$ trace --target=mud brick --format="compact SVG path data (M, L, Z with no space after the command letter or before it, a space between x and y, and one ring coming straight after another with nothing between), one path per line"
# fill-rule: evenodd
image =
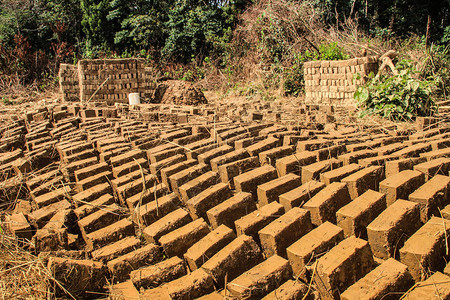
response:
M287 259L286 248L313 229L310 217L310 212L306 210L297 207L288 211L288 212L272 222L268 225L259 231L259 235L263 251L266 258L273 255L278 255Z
M170 232L187 224L192 221L192 219L187 212L183 209L179 208L156 221L144 229L142 233L145 239L149 243L157 243L160 237Z
M89 260L78 260L66 258L54 257L50 257L48 263L48 268L54 278L60 282L64 287L73 297L82 298L90 297L87 291L94 292L104 292L103 288L106 283L106 269L102 263ZM65 292L60 291L56 293L64 296Z
M121 208L114 203L114 204L109 205L102 209L96 211L86 216L78 221L78 225L83 236L86 240L88 234L119 221L121 218Z
M406 159L402 159L391 161L386 162L385 167L385 173L386 177L389 177L398 173L405 170L412 170L414 166L421 163L426 162L426 158L404 158Z
M210 258L222 249L228 244L235 239L236 236L232 229L229 228L224 225L222 225L217 228L209 233L196 243L189 248L184 255L184 258L188 264L191 270L195 270L201 266Z
M320 181L328 185L334 182L338 182L342 179L350 175L351 174L356 172L363 168L363 167L357 164L348 164L350 165L345 165L342 167L329 171L320 174Z
M166 159L160 161L156 163L152 163L150 166L150 170L153 175L158 175L156 176L160 177L160 173L161 169L162 169L181 162L186 160L186 159L185 155L181 154L177 154L179 155L172 156Z
M383 167L379 166L371 166L358 171L342 179L341 182L346 183L348 188L351 199L354 199L358 197L368 190L370 189L374 190L378 190L380 181L384 179L384 171Z
M196 150L205 146L211 145L216 143L216 141L212 138L208 138L210 139L202 139L198 141L193 142L185 145L186 151L186 153Z
M112 194L112 190L110 185L108 183L104 183L104 184L97 185L90 188L74 195L72 198L72 200L75 206L78 207L92 202L100 197L105 194Z
M276 289L265 296L262 300L268 300L291 299L298 299L313 300L314 298L313 294L309 293L307 285L297 280L292 280L290 279L284 283Z
M153 175L145 175L144 179L141 177L131 182L125 184L117 188L117 191L118 197L123 204L125 203L126 199L127 199L137 194L142 192L143 188L143 181L145 185L147 189L148 189L154 186L157 180L157 178Z
M450 155L450 147L448 148L446 148L438 150L432 151L425 153L421 153L419 157L424 158L429 161L435 159L442 157L449 157Z
M257 156L262 152L279 146L280 144L280 140L276 138L267 138L267 139L260 141L245 148L250 155L253 156Z
M183 146L186 145L191 144L193 143L207 138L209 136L205 133L197 133L195 134L194 134L183 137L178 138L173 140L173 143Z
M318 160L314 153L306 151L302 151L304 152L299 152L276 160L276 167L279 177L289 174L287 173L293 173L297 175L301 175L301 171L303 166L309 165L314 163Z
M302 181L303 184L308 182L312 180L318 180L320 176L321 173L338 168L342 166L342 162L340 160L332 158L333 159L318 162L302 167L302 173L301 177Z
M169 181L169 177L175 174L193 166L197 164L197 160L186 160L188 161L183 161L165 168L161 169L161 174L162 182L168 187L170 187Z
M183 257L183 255L190 247L196 243L210 232L207 223L201 218L200 218L172 231L161 237L160 236L159 242L162 246L166 255L170 256L176 256Z
M295 277L299 277L303 279L307 279L307 267L313 264L318 257L326 252L344 239L343 230L339 227L328 222L326 222L306 234L286 249L287 256L292 267L293 271Z
M423 153L431 151L432 149L430 144L420 143L413 145L392 153L393 156L397 156L401 158L405 158L418 157Z
M32 191L34 190L43 184L43 183L48 181L60 175L59 170L54 170L38 175L27 180L26 183L27 186L30 191Z
M88 166L74 171L75 178L76 182L79 182L89 177L96 175L96 174L105 172L110 171L109 167L106 163L102 162L104 163L99 163Z
M90 233L86 235L86 244L87 249L91 250L99 248L104 246L108 244L119 240L124 237L134 235L134 226L132 222L126 218Z
M113 168L112 171L114 177L117 178L124 176L137 170L141 171L141 167L144 170L148 170L149 166L148 162L146 158L141 158L134 161L129 162L117 167Z
M28 215L28 219L31 225L36 228L43 228L47 223L58 211L68 209L71 207L71 203L69 201L65 200L61 200L61 201L43 207L34 211L29 214Z
M244 149L254 144L264 140L266 138L263 136L258 136L256 137L252 137L246 138L239 140L235 141L234 145L236 150L240 149Z
M164 216L176 210L179 206L179 202L178 197L173 193L169 194L158 198L148 203L143 205L133 213L133 221L139 225L142 224L145 226L148 226Z
M188 168L184 170L170 176L169 179L171 185L172 191L176 193L179 198L181 199L181 195L179 189L179 187L209 171L210 169L208 165L204 164L198 164L196 165Z
M61 157L64 157L71 156L78 153L88 150L90 150L93 148L91 143L80 143L79 144L74 146L68 147L65 149L58 150Z
M380 265L347 289L345 292L340 295L342 300L365 299L381 299L387 295L391 294L397 294L397 297L406 292L414 285L414 281L406 266L393 258L389 258Z
M83 160L94 157L96 156L93 150L89 149L82 152L77 153L72 155L63 157L62 160L65 164L70 164L76 161Z
M274 201L278 201L279 196L283 194L300 186L301 184L300 177L294 174L288 174L278 178L262 184L257 187L257 193L259 205L261 207L270 203Z
M76 192L82 192L82 191L93 187L97 185L108 183L109 181L112 177L112 173L108 170L109 171L102 172L86 178L76 183L75 188Z
M295 207L301 206L308 201L323 188L325 187L325 184L315 181L310 181L306 183L283 194L279 195L279 202L284 208L286 212Z
M309 137L302 136L297 133L292 133L294 134L284 135L283 138L283 146L294 145L295 145L300 141L304 141L309 139Z
M236 231L238 236L243 235L248 235L252 237L259 242L259 238L258 233L259 231L284 213L284 209L278 202L273 202L235 221L235 225Z
M130 146L123 146L119 148L114 148L114 150L104 152L100 153L99 158L101 162L105 162L110 163L110 159L115 156L126 153L129 151L130 151Z
M197 159L199 155L214 150L223 145L223 143L219 142L215 142L208 145L198 148L194 150L188 151L186 149L186 157L189 159Z
M357 151L344 154L341 155L337 158L342 161L344 165L348 165L351 164L356 163L359 161L358 160L370 157L374 157L378 155L379 154L375 151L371 150L361 150Z
M346 205L351 201L346 184L344 183L339 183L335 182L327 186L320 191L307 202L302 206L311 212L311 219L313 224L317 226L327 221L331 222L335 224L336 222L336 212L342 207Z
M153 265L163 259L163 255L160 250L158 245L153 244L148 244L148 245L128 253L124 255L112 260L107 262L107 266L114 280L121 281L128 279L131 272L140 268L144 266Z
M202 269L199 269L194 271L187 275L172 281L164 285L164 289L166 290L168 294L171 299L194 299L199 297L210 293L214 291L214 285L213 278ZM145 293L144 296L145 300L150 298L145 298Z
M235 279L228 284L227 288L233 296L240 298L251 299L262 299L260 298L277 288L291 277L291 270L288 261L280 256L274 255L246 272Z
M450 232L450 221L445 219L435 217L431 217L429 221L420 228L405 242L403 247L400 250L400 262L408 266L410 272L416 282L424 279L428 276L429 272L442 271L449 256L445 253L448 248L448 242L447 238Z
M379 156L367 158L359 160L358 159L358 164L364 167L373 166L382 166L384 167L387 163L388 162L394 160L398 160L398 157L394 157L390 155L382 155L384 156Z
M312 152L317 156L317 160L320 161L327 160L333 158L338 158L339 156L347 151L346 146L347 145L335 145L323 149L319 149Z
M222 182L229 184L232 189L235 187L234 178L241 174L250 170L256 168L260 167L260 163L258 157L249 157L244 159L235 161L222 165L218 168L220 177Z
M214 278L214 280L219 287L223 287L225 283L225 277L227 277L228 282L234 279L247 270L263 261L263 258L260 249L254 240L250 237L246 235L241 235L229 243L202 265L201 269L203 269Z
M275 168L269 165L265 165L255 169L239 175L234 178L234 184L236 188L236 191L241 192L250 192L256 199L258 185L265 183L277 178L277 173Z
M175 139L187 136L191 133L190 132L184 129L180 129L180 130L173 131L169 133L163 134L162 133L160 137L162 140L166 140L171 141Z
M345 290L371 271L374 265L372 254L368 242L355 237L349 237L341 242L318 260L316 277L314 279L320 294L324 296L332 294L335 299L339 299L339 292Z
M390 155L407 147L404 143L394 143L392 144L387 145L379 147L378 147L375 149L374 149L378 154L378 155L382 156L386 155Z
M126 152L127 153L117 155L110 158L110 162L113 168L118 167L122 165L142 158L146 158L146 154L145 152L141 150L136 149Z
M428 299L450 299L450 277L440 272L437 272L432 275L426 280L417 283L409 292L404 295L403 299L407 300Z
M21 239L25 239L30 240L32 239L32 229L28 221L23 213L14 213L16 214L8 215L6 217L6 223L10 231L16 236Z
M233 151L233 148L225 144L225 145L216 148L203 153L198 155L198 160L200 163L209 164L211 160L217 157L224 155Z
M133 284L132 280L128 280L121 283L114 284L109 287L109 298L112 300L119 300L134 299L138 299L140 298L140 294L139 292Z
M140 170L135 170L135 171L111 180L111 185L115 192L117 192L119 188L119 187L123 186L127 184L131 184L134 181L142 178L142 171ZM149 176L147 171L143 169L144 173L144 176Z
M207 211L218 205L227 199L232 197L233 195L228 185L223 183L219 183L208 188L186 201L186 205L189 210L190 214L193 219L202 218L206 219L207 215Z
M213 228L218 228L222 224L224 224L230 228L235 229L235 226L234 222L244 216L257 209L253 197L250 193L243 193L241 192L236 194L232 197L215 206L207 211L207 214L209 222Z
M239 149L241 150L236 150L225 154L214 158L210 160L211 167L214 172L218 172L218 167L225 164L239 160L244 159L249 157L249 155L247 151L243 149Z
M385 193L386 195L386 201L388 206L395 202L398 199L407 199L410 194L425 183L425 175L418 171L406 170L388 177L380 183L380 192Z
M444 207L445 208L441 210L440 213L444 219L450 220L450 205L448 205Z
M259 153L259 157L261 165L268 164L274 166L275 166L277 159L287 156L288 156L294 153L294 148L291 146L282 146L284 147L279 147L267 150Z
M403 245L406 239L410 236L421 226L420 219L419 205L413 202L402 200L398 200L385 210L367 226L367 233L369 242L374 256L382 259L386 259L390 257L397 258L399 250Z
M215 172L210 171L203 174L193 179L179 187L179 192L181 196L181 200L185 203L193 197L197 195L209 187L219 182L219 174Z
M176 148L172 148L162 151L153 153L149 153L148 156L152 164L155 164L160 161L165 160L176 155L183 155L185 150L183 149L185 148L178 147L174 147Z
M60 188L45 194L39 196L35 198L34 199L34 204L35 204L37 208L42 208L49 205L60 201L64 199L69 199L71 190L70 186L64 186Z
M125 143L125 139L122 137L116 137L114 138L110 138L99 140L96 143L96 149L100 152L102 152L102 147L109 146L109 145Z
M138 270L135 270L130 273L130 278L134 285L138 288L154 288L166 282L170 282L187 274L186 265L184 261L177 257L173 257L168 259L150 266L145 267Z
M103 195L97 198L97 199L85 204L80 206L74 210L74 212L78 219L82 219L87 216L104 208L114 203L114 197L109 194L101 194Z
M76 161L75 161L62 167L61 171L67 179L71 179L71 178L75 179L74 174L75 171L86 167L94 165L98 163L98 161L97 157L93 156L82 160Z
M64 180L62 176L57 176L53 178L52 178L47 181L43 182L33 190L30 190L30 194L33 201L34 200L38 197L48 193L56 191L54 190L60 188L64 185Z
M414 166L414 170L416 170L421 172L425 174L425 181L427 181L431 178L437 174L448 175L450 170L450 159L445 157L441 157L430 161L418 164Z
M385 195L372 190L369 190L345 206L338 210L336 214L337 218L337 225L342 228L343 228L345 237L348 237L353 235L367 240L367 232L366 228L380 213L386 209L386 202Z
M315 140L299 141L297 144L297 151L301 152L302 151L313 151L321 149L330 147L334 145L334 142L331 140L317 139L319 140Z
M92 251L91 255L94 260L106 262L128 253L138 248L142 245L140 240L133 236L129 236L122 239L118 241L105 246L99 249Z
M139 193L133 196L128 198L126 201L126 203L131 213L134 213L138 205L142 206L163 196L169 193L169 192L167 188L163 183L158 184L157 185L155 181L154 186L153 186L148 189L144 192Z

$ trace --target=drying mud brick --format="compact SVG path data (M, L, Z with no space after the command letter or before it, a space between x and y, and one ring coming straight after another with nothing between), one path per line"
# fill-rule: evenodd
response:
M288 156L280 158L276 160L276 167L279 177L289 174L287 173L293 173L297 175L301 175L302 171L302 167L315 163L317 161L317 157L314 153L307 151L298 152Z
M186 159L185 155L181 154L173 156L172 156L160 161L156 163L152 163L150 166L150 170L151 174L152 174L159 177L160 179L160 172L162 168L168 167L186 160Z
M287 255L295 277L299 277L303 279L307 278L307 267L313 264L318 257L326 252L344 239L343 230L339 227L328 222L326 222L306 234L297 241L287 248Z
M111 187L108 183L104 183L104 184L97 185L90 188L86 190L76 194L72 197L73 202L76 207L80 207L86 205L90 205L88 204L94 205L94 201L98 200L101 197L106 194L112 194L113 192Z
M70 186L63 186L63 187L37 197L34 199L34 203L38 209L55 203L67 198L68 199L70 198L69 194L71 190Z
M178 279L172 281L162 286L167 290L168 295L172 299L194 299L199 297L210 293L214 291L214 285L213 278L202 269L197 269L189 274Z
M335 182L327 186L320 191L307 202L302 207L310 211L312 223L317 226L327 221L336 224L336 212L342 207L346 205L351 201L346 184L342 183Z
M134 236L130 236L122 239L116 242L107 245L99 249L92 251L91 255L94 260L99 261L109 261L120 256L130 252L141 246L141 241Z
M370 166L356 172L342 179L341 182L346 183L350 196L352 200L357 198L365 192L370 189L375 190L379 190L379 184L384 178L384 171L383 167L377 166Z
M268 182L277 178L277 173L275 168L269 165L265 165L234 177L234 183L237 192L248 192L252 194L256 199L257 195L257 190L258 186L264 183Z
M279 147L267 150L260 153L259 152L259 157L261 165L268 164L275 166L277 160L283 157L290 155L294 152L294 148L291 146L282 146L284 147Z
M30 240L32 239L32 229L28 221L23 213L14 213L16 214L8 215L6 217L6 224L7 224L10 231L16 236L21 239L25 239Z
M144 183L146 188L148 189L154 186L157 181L156 177L152 175L145 175L144 178L140 177L137 179L131 182L125 184L117 188L117 193L120 200L122 204L125 204L127 199L143 191L143 181Z
M266 205L274 201L278 201L279 196L301 185L300 177L294 174L288 174L278 178L262 184L257 187L257 192L259 207Z
M342 161L344 165L348 165L351 164L356 163L359 161L358 160L370 157L374 157L378 155L379 154L375 151L371 150L358 150L360 151L356 151L344 154L339 155L338 159Z
M326 184L312 180L298 187L279 196L279 202L284 208L286 212L295 207L300 207L308 201L322 189L326 186L324 185Z
M106 163L102 162L101 163L97 163L87 167L79 169L74 172L76 182L79 182L96 174L105 172L110 171L109 167Z
M61 200L63 201L60 201L36 210L28 214L28 219L31 225L36 228L43 228L47 223L57 212L61 210L68 209L72 206L70 202L66 200Z
M146 154L144 151L137 149L126 152L126 153L118 155L110 158L110 164L111 164L113 168L120 167L120 166L125 164L142 158L146 158Z
M398 156L396 157L404 158L419 157L420 154L431 151L432 149L430 144L420 143L413 145L392 153L393 156Z
M228 244L202 265L201 269L203 269L214 278L214 280L217 286L222 287L225 285L225 277L227 277L228 282L229 282L247 270L260 263L263 259L260 249L254 240L250 237L245 235L241 235Z
M235 194L235 195L210 209L206 213L210 224L213 228L217 228L223 224L232 229L235 230L235 226L234 222L244 216L250 213L256 209L256 205L252 195L249 193L244 193L240 192Z
M135 171L143 169L144 170L148 170L149 166L148 162L146 158L142 158L135 160L117 167L112 168L113 176L116 178L120 178L118 177L124 176Z
M150 243L157 243L160 237L170 232L187 224L192 221L192 219L187 212L183 208L179 208L156 221L144 229L142 233L146 241Z
M78 221L78 225L83 236L86 240L88 234L104 227L112 224L118 221L122 218L121 209L117 204L113 203L86 216Z
M107 264L108 269L112 276L115 281L122 281L128 279L131 271L136 270L144 266L152 265L162 260L163 259L163 255L158 246L154 244L149 244L110 261Z
M401 159L397 160L389 161L385 163L385 172L386 178L392 176L405 170L412 170L415 165L420 164L427 161L426 160L425 158L404 158L406 159Z
M421 153L419 157L424 158L429 161L435 159L442 157L449 157L450 153L450 148L446 148L438 150L437 150L424 153Z
M446 157L442 157L440 158L434 159L430 161L419 164L414 166L414 170L420 171L421 172L425 174L425 180L427 181L431 178L437 174L448 175L450 170L450 159Z
M403 299L407 300L428 299L450 299L450 277L440 272L436 272L426 280L417 283L417 285L413 287L413 289L404 295Z
M183 170L177 173L170 176L169 179L171 185L172 191L176 193L179 198L181 199L181 195L179 189L179 187L209 171L209 166L204 164L198 164Z
M266 258L276 254L287 259L286 248L313 229L310 217L310 212L304 209L302 209L297 207L290 210L259 231L259 236L263 252Z
M374 220L367 226L367 230L368 240L374 256L383 259L387 259L390 257L397 258L399 249L402 247L406 239L410 236L421 226L420 217L419 205L413 202L404 200L398 200L385 210Z
M193 166L197 164L197 160L186 160L188 161L183 161L165 168L161 169L161 178L163 183L168 187L170 187L169 178L171 176L175 174Z
M243 149L239 149L214 158L210 160L212 171L217 172L219 171L219 166L232 162L250 157L247 151Z
M109 298L112 300L118 300L135 299L139 299L140 295L139 292L130 280L127 280L127 281L120 283L115 284L110 286L109 289Z
M309 140L305 141L299 141L297 144L297 150L298 152L305 151L314 151L316 150L330 147L334 145L334 142L330 140Z
M149 151L147 152L147 156L150 161L151 164L156 164L157 162L165 160L173 156L184 154L185 149L180 147L176 147L172 148L169 148L169 149L157 152L153 152L153 153Z
M392 204L398 199L408 199L409 195L422 185L424 184L425 180L425 175L418 171L410 170L406 170L389 177L388 177L380 183L379 192L386 194L386 200L388 207Z
M393 258L389 258L380 265L350 287L343 293L341 295L341 300L350 300L359 299L363 300L376 299L381 299L392 293L397 298L399 298L401 294L406 292L414 285L414 281L406 266Z
M257 241L259 241L258 233L259 231L284 213L284 209L278 202L273 202L235 221L235 225L236 231L238 236L243 235L248 235L253 237Z
M210 230L206 222L201 218L189 223L183 226L168 233L160 238L159 242L163 248L165 253L169 257L176 256L183 257L183 254L193 245L205 236L210 232Z
M268 138L259 142L253 144L245 148L246 151L252 156L257 156L262 152L276 147L280 144L280 140L272 137L273 138Z
M162 284L176 279L181 277L187 274L186 266L184 261L179 258L175 256L161 262L130 272L130 278L133 283L138 289L145 288L153 288L157 287Z
M450 186L450 177L441 175L436 175L431 179L424 184L415 191L409 195L409 200L416 203L420 204L420 213L421 221L425 223L427 221L433 216L440 216L441 214L440 209L442 209L449 204L450 200L449 190Z
M152 187L148 189L126 199L126 205L127 205L130 212L135 212L139 205L140 206L144 205L148 203L156 200L163 196L168 194L169 192L167 187L163 184L162 183L158 184L155 183Z
M225 144L226 145L221 146L198 155L197 160L198 158L199 163L209 164L211 160L215 158L223 155L229 153L234 150L233 148Z
M104 194L104 195L91 202L85 204L80 206L74 210L74 212L78 219L82 219L88 215L89 215L105 207L114 203L114 197L109 194Z
M373 269L374 263L371 250L368 242L355 237L350 237L342 241L317 261L317 272L314 281L318 288L320 295L326 299L331 295L336 299L339 299L339 294L346 290L350 286L363 277Z
M222 182L230 185L230 188L234 189L235 187L233 179L240 174L252 169L260 167L260 163L258 157L250 157L232 162L222 165L218 167L220 177Z
M48 262L48 268L54 278L63 285L65 289L69 291L74 297L82 298L91 296L86 291L95 292L104 292L103 288L106 283L106 269L102 263L89 260L79 260L55 257L51 257Z
M338 168L342 166L342 162L341 161L334 158L331 158L333 159L318 162L302 167L302 173L301 177L302 181L303 184L308 182L312 180L317 180L320 178L320 174L324 172Z
M313 300L314 298L313 294L308 291L308 286L300 281L294 280L288 280L276 289L265 296L262 300L274 300L287 299L285 300L292 299Z
M161 218L175 210L179 207L179 202L178 197L173 193L169 194L158 198L132 211L133 221L139 225L148 226L156 221Z
M109 170L105 172L99 173L84 179L76 183L75 188L76 192L81 192L84 190L88 189L97 185L108 183L111 178L112 178L112 174Z
M216 229L212 231L189 248L184 255L184 259L185 259L189 266L190 270L194 270L199 268L201 266L210 258L222 249L233 240L234 240L236 236L232 229L229 228L224 225L221 225Z
M410 272L416 282L424 279L428 276L429 272L439 271L444 269L448 256L445 250L449 247L447 238L450 233L450 221L442 218L433 217L420 228L405 242L403 247L400 250L400 260L403 264L407 265Z
M338 182L342 179L348 176L353 173L354 173L363 168L363 167L357 164L350 164L321 174L320 175L320 181L328 185L334 182Z
M367 239L367 231L366 227L381 213L387 208L385 195L381 193L372 190L368 190L363 194L346 205L337 211L336 215L337 219L337 225L343 229L345 237L353 236L359 237L363 239Z
M179 192L181 196L181 200L186 203L190 199L196 195L203 191L209 187L218 183L219 181L219 175L215 172L210 171L206 173L194 179L193 179L179 187Z
M107 226L86 235L86 240L87 249L92 250L97 248L102 247L112 242L118 241L118 240L127 236L134 235L135 232L133 223L127 219L123 219L119 221Z
M204 190L186 202L186 205L193 219L202 218L207 219L207 211L212 208L229 198L231 198L233 194L226 183L219 183L208 188Z
M235 279L228 284L227 288L231 295L243 299L259 299L275 289L291 277L291 270L288 261L279 256L274 255L246 272Z

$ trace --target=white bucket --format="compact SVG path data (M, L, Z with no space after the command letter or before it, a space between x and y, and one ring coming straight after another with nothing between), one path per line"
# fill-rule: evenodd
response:
M139 93L131 93L128 95L129 101L129 105L136 105L140 104L140 100Z

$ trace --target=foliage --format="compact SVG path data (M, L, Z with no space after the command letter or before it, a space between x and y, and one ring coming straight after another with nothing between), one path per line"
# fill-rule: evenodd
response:
M389 119L402 121L411 120L418 116L431 116L435 111L435 104L431 97L432 91L436 84L434 81L420 80L415 77L416 71L410 62L403 60L396 65L399 70L399 75L383 75L369 79L366 85L358 88L354 95L360 106L365 109L364 114L376 114Z

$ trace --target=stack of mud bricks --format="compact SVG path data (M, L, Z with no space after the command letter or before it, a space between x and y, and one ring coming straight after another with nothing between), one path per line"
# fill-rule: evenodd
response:
M353 97L358 85L364 84L367 77L371 72L376 73L378 69L378 57L374 56L370 57L364 57L338 61L315 61L304 63L305 95L305 99L306 103L315 104L329 104L351 106L355 106L356 102Z
M59 77L60 90L63 96L63 101L78 101L80 97L79 86L78 73L78 69L76 66L69 64L60 64Z

